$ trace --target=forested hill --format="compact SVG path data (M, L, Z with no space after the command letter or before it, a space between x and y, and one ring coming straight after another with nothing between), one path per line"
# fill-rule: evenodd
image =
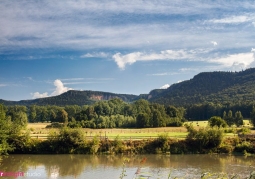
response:
M106 92L92 91L78 91L72 90L57 96L32 100L10 101L0 100L0 104L9 105L24 105L28 106L33 104L38 105L56 105L60 106L69 105L80 105L91 104L101 100L108 100L114 98L119 98L126 102L132 102L142 98L154 102L162 104L178 106L186 106L196 104L204 104L209 102L222 104L231 103L237 104L241 102L254 102L255 98L255 68L251 68L244 71L238 72L203 72L193 77L192 79L171 85L168 89L157 89L153 90L148 94L135 95L123 94L118 94Z
M179 83L171 85L168 89L164 90L157 91L153 90L148 97L151 102L155 102L163 104L170 104L180 106L184 106L194 104L213 102L214 103L229 103L252 102L255 100L255 68L251 68L244 71L238 72L204 72L197 75L193 78L189 80Z
M0 104L9 105L27 105L25 106L32 105L55 105L59 106L70 105L86 105L93 104L97 101L105 100L109 100L114 98L118 98L121 99L126 102L130 102L133 101L139 97L135 95L123 94L118 94L106 92L92 91L81 91L71 90L69 91L64 93L58 96L43 98L36 99L32 100L10 101L0 100Z

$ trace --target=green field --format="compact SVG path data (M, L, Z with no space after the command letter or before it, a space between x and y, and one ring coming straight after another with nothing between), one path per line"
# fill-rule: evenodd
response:
M158 137L158 135L167 133L169 137L178 138L185 138L187 134L187 131L185 127L165 127L163 128L154 128L134 129L91 129L85 128L87 129L82 129L84 132L86 137L89 138L96 136L103 138L108 137L106 138L112 139L116 138L118 135L120 139L143 139L154 138ZM47 129L45 128L47 124L43 125L43 124L38 125L34 124L29 124L27 128L31 130L30 135L35 138L47 138L47 136L51 130L58 130L56 129Z
M111 129L87 129L89 128L82 129L84 132L85 136L89 139L94 137L95 136L102 138L114 139L118 136L121 139L126 140L130 139L134 140L145 139L156 138L161 134L168 134L168 136L172 138L183 139L188 135L187 131L185 127L163 127L161 128L154 128L132 129L121 129L117 128ZM48 129L44 127L50 123L29 123L28 126L29 131L30 129L30 134L32 138L46 139L48 135L51 130L56 130L57 132L57 129ZM197 129L201 127L205 127L208 125L208 121L191 121L189 122L185 122L185 124L191 124ZM248 120L244 120L245 125L243 126L250 127L251 125ZM232 133L228 133L224 136L230 137L235 135L237 135Z

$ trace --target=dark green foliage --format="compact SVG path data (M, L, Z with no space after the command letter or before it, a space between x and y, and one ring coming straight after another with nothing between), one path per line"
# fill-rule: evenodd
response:
M158 147L160 148L160 152L161 151L164 153L168 152L170 148L169 139L168 134L162 134L160 135L159 135L157 140L158 142Z
M55 122L51 123L51 124L46 126L46 128L63 128L64 126L64 125L58 122Z
M229 110L227 114L226 114L225 110L223 114L223 119L226 121L229 126L235 125L238 126L243 125L243 117L241 112L239 111L235 112L235 113L234 117L233 114L231 110Z
M64 123L66 126L68 122L68 113L63 109L61 110L59 110L57 114L56 121L57 122Z
M31 100L14 101L10 101L0 100L0 103L2 103L6 105L23 105L28 106L33 105L37 105L41 106L46 105L56 105L60 106L71 105L86 105L84 104L90 105L100 100L109 100L114 98L118 98L124 100L122 101L130 102L140 98L139 96L126 94L118 94L105 92L93 91L79 91L71 90L69 91L64 93L58 96L43 98Z
M136 127L139 128L143 128L150 127L150 125L149 116L145 113L139 113L137 117L136 118Z
M29 122L33 122L32 123L36 121L36 117L37 113L36 115L36 109L35 105L33 105L29 107L29 115L28 119L29 117Z
M20 151L24 151L26 147L25 147L29 140L29 136L26 134L22 133L22 130L24 130L27 124L27 120L26 107L22 106L15 106L7 108L5 108L1 103L0 105L0 155L5 154L6 154L13 151L14 150Z
M255 85L254 81L255 77L255 68L251 68L244 71L238 72L207 72L201 73L197 75L192 79L184 81L183 82L171 85L169 88L159 92L155 94L149 94L150 98L150 101L155 102L162 104L169 105L171 104L177 106L187 106L197 104L203 104L207 103L222 104L229 102L230 103L236 104L243 101L250 102L254 102L254 91ZM211 116L203 118L210 118ZM213 115L219 115L218 113Z
M251 122L255 128L255 107L253 106L250 116L251 120Z
M250 113L252 110L253 102L249 102L241 101L243 102L233 103L214 103L198 104L190 105L187 107L186 108L186 118L189 120L203 120L208 119L213 116L222 116L223 113L223 119L225 119L227 117L227 113L230 109L232 112L232 116L238 111L240 111L243 118L250 118Z
M215 127L213 126L220 127L227 127L227 123L220 117L216 116L214 116L210 118L208 122L211 127Z
M212 150L217 148L218 147L219 147L223 140L223 130L217 127L209 128L201 128L197 130L191 125L186 127L188 131L188 134L186 139L188 143L189 147L192 147L191 151L192 150L195 152L204 153L208 150Z
M79 129L74 129L62 128L59 133L60 134L55 133L51 133L49 136L50 147L52 151L56 151L53 153L76 153L75 151L81 146L85 143L84 136L83 132Z
M254 153L255 151L254 144L253 144L248 141L244 141L240 143L235 147L234 151L237 152L239 152L244 153L242 152Z

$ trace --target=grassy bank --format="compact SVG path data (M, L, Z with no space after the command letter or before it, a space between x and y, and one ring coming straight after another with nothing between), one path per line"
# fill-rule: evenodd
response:
M150 154L165 153L178 154L201 153L227 153L238 152L244 154L254 153L255 147L255 138L245 138L247 137L240 138L236 135L234 136L230 133L228 137L224 132L225 129L219 128L199 128L191 126L186 128L182 127L176 128L164 128L142 129L105 129L103 130L99 129L95 130L89 129L72 129L68 128L58 129L45 129L45 134L40 133L46 137L42 139L38 137L25 135L17 140L13 140L15 149L12 153L44 154L94 154L114 154L118 153L137 154L141 154L146 153Z

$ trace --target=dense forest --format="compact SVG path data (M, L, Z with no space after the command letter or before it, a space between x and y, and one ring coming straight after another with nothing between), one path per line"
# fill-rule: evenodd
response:
M106 92L94 91L81 91L71 90L57 96L48 97L44 98L40 98L32 100L11 101L1 100L0 98L0 104L9 105L23 105L27 106L32 105L38 105L42 106L47 105L55 105L59 106L70 105L80 105L78 106L94 104L95 102L103 100L109 100L114 98L118 98L126 102L131 102L136 100L140 98L139 97L135 95L123 94L118 94Z
M86 105L82 106L74 105L68 105L63 107L59 106L42 106L32 105L28 107L15 105L16 106L10 106L4 107L5 115L13 118L18 113L24 114L29 122L56 122L63 123L71 127L101 128L130 127L136 127L140 128L145 127L155 127L176 126L181 125L184 120L185 111L184 108L176 108L173 106L168 106L166 107L163 105L152 103L142 99L135 102L131 104L125 102L117 98L106 101L100 101L92 105Z
M207 72L201 73L195 76L192 79L175 84L171 86L166 90L156 91L155 95L152 94L150 100L152 102L169 105L170 104L178 106L187 106L197 104L204 104L208 103L223 104L229 103L233 104L237 104L241 102L249 103L254 102L255 92L255 68L251 68L244 71L238 72Z
M201 120L207 120L214 116L220 116L229 126L234 125L238 126L243 124L242 122L244 118L251 118L255 108L255 104L251 103L234 105L229 104L219 105L210 103L203 105L193 105L186 108L154 103L141 99L133 103L128 103L116 98L106 101L99 101L94 104L81 106L75 105L58 106L54 105L40 106L35 105L27 106L16 105L14 106L2 106L6 120L17 121L20 123L26 123L23 121L32 122L30 123L39 122L64 123L63 125L73 128L79 127L88 128L139 128L156 127L177 126L181 126L185 121L194 120L198 121Z

